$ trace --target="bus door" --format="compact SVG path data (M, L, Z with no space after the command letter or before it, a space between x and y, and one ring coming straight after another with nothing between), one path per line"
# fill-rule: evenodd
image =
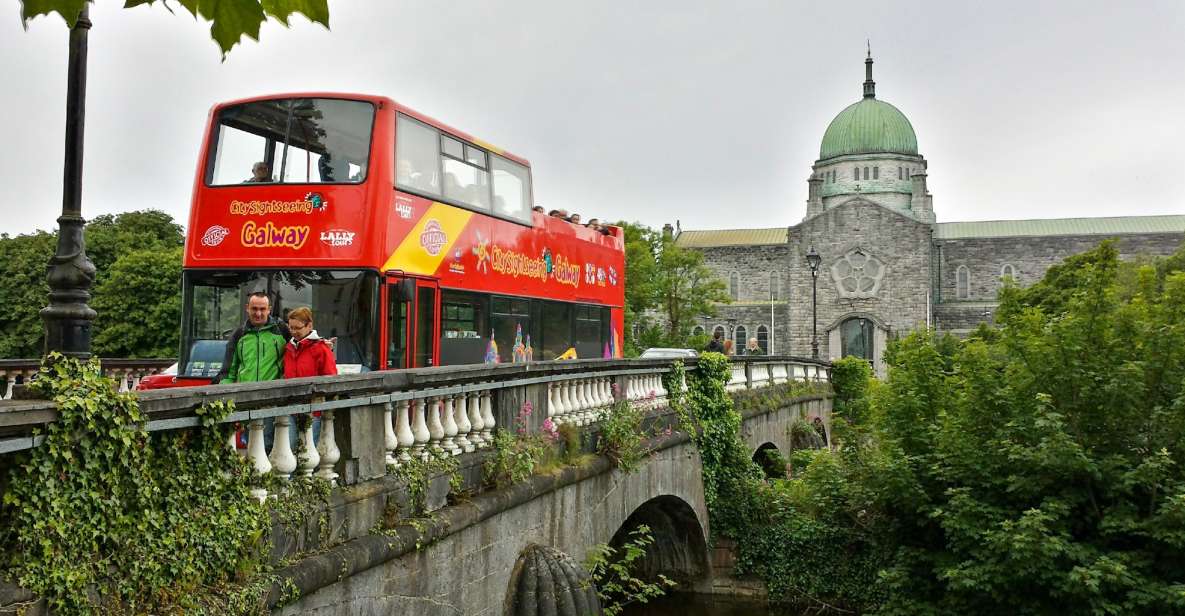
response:
M409 352L411 348L411 329L409 317L415 298L415 280L399 277L388 277L386 281L387 300L386 313L386 358L385 369L407 368L410 364Z
M387 320L387 369L434 366L438 357L439 325L438 319L440 295L438 281L400 276L389 276L387 280L388 291Z
M439 305L440 295L438 282L433 280L416 279L416 289L414 337L411 354L413 361L411 367L427 367L436 365L435 358L438 357L437 348L439 340Z

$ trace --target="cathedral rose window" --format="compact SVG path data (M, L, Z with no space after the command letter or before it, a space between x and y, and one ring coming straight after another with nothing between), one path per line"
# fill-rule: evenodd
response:
M838 260L830 269L839 294L840 298L870 298L875 297L886 269L881 261L865 253L859 249L855 249Z

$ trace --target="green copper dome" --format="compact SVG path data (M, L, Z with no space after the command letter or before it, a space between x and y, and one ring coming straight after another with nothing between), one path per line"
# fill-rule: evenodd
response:
M872 60L870 56L866 61L866 80L864 84L864 98L841 111L829 125L822 140L819 159L826 159L842 155L876 153L890 153L910 155L918 155L916 135L910 123L903 113L892 105L875 98L875 84L871 76Z

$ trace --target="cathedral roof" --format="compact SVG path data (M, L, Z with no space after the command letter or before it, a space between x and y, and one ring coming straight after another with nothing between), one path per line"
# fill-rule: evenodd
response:
M875 98L875 83L872 79L872 60L870 54L866 61L866 76L863 99L847 107L834 118L825 132L820 149L820 160L851 154L888 153L911 155L918 155L917 139L911 124L902 112L892 105Z
M934 239L958 239L1004 237L1128 234L1163 233L1185 233L1185 215L1161 215L1157 216L1142 216L1044 219L950 222L935 224Z
M788 241L787 227L771 228L715 230L684 230L676 237L676 245L683 248L702 248L727 246L784 244Z

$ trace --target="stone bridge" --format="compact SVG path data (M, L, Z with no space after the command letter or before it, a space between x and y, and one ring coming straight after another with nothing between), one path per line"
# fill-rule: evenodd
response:
M532 546L549 546L579 561L597 544L619 545L641 523L651 527L655 540L643 567L648 574L663 573L691 588L711 589L708 543L710 532L698 456L688 437L677 431L650 440L651 454L636 472L625 474L602 456L498 489L486 485L482 472L493 430L512 426L526 404L543 411L525 417L526 430L538 430L544 419L581 426L586 451L592 451L599 436L597 414L621 398L649 408L649 420L659 427L675 423L661 377L672 369L669 360L591 360L518 365L451 367L140 393L151 431L189 429L197 424L192 411L210 397L234 399L237 411L226 420L250 425L246 455L261 473L312 473L336 483L325 508L296 530L277 523L272 532L272 561L292 563L277 569L263 606L279 614L514 614L516 601L572 586L555 563L532 555ZM831 394L818 393L785 400L779 407L746 409L742 432L752 454L771 447L788 451L790 426L800 418L819 419L829 431ZM736 359L728 389L741 398L799 381L829 381L827 364L791 357ZM424 503L429 513L411 520L398 515L416 508L399 465L436 446L455 454L467 495L448 504L449 476L432 476ZM39 445L27 429L53 419L52 403L0 402L0 471L7 452ZM316 443L311 428L299 436L313 454L293 455L285 437L291 416L320 411L322 427ZM33 599L21 589L0 584L0 606ZM270 452L265 451L264 421L273 419L277 436Z

